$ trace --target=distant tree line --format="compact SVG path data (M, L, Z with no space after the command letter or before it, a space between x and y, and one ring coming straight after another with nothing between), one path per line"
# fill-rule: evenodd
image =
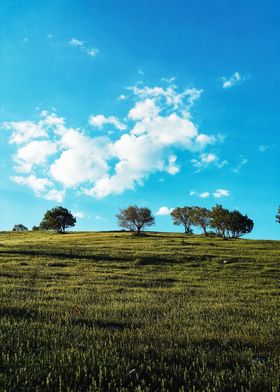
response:
M239 238L242 236L251 232L253 228L254 224L253 220L242 214L237 210L231 211L222 207L223 206L218 204L211 209L211 210L197 206L191 207L186 206L184 207L177 207L171 212L171 216L175 225L183 225L186 234L192 234L192 226L199 227L201 228L206 236L210 234L208 230L210 229L214 230L214 235L225 238Z
M182 225L186 234L193 234L192 226L200 227L203 230L204 236L209 234L208 228L213 229L216 236L227 238L238 238L245 234L249 233L253 230L254 222L247 215L243 215L237 210L231 211L218 204L210 210L197 206L191 207L187 206L175 208L171 213L172 220L174 225ZM155 220L148 208L140 208L136 206L129 206L128 208L120 210L120 213L116 215L119 226L135 232L139 234L145 226L150 226L154 224Z
M249 233L253 230L254 224L253 220L248 217L237 210L231 211L218 204L210 209L198 206L192 206L176 207L170 214L174 225L182 225L186 234L193 234L193 227L200 227L205 236L212 235L218 236L224 238L239 238L244 235ZM120 210L116 216L119 227L139 234L146 228L155 224L155 220L150 209L146 207L139 207L134 205ZM70 211L63 207L59 206L47 211L44 216L39 226L33 226L32 231L47 231L51 230L60 233L64 233L70 227L74 227L76 223L76 218ZM28 231L27 227L21 224L16 224L11 231L20 232ZM280 205L276 215L276 222L280 223Z

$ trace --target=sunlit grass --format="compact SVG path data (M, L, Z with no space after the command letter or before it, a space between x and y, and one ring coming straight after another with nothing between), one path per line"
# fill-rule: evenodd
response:
M34 232L30 233L0 233L0 343L1 347L0 366L0 391L247 391L275 391L279 390L280 346L280 277L279 272L280 242L272 241L225 240L165 233L151 233L139 238L127 233L71 233L64 235Z

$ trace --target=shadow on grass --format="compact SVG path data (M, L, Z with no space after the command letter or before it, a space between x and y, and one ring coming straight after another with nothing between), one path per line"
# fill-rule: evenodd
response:
M159 264L170 263L168 264L180 263L184 261L183 259L177 259L165 257L151 256L141 256L135 260L135 255L112 255L114 256L103 254L80 254L69 252L46 252L38 250L6 250L4 251L0 251L0 256L5 254L10 255L24 256L39 257L47 257L67 260L72 259L76 259L92 261L131 261L136 261L140 265L146 265ZM55 262L48 265L51 267L65 267L69 265L63 263Z

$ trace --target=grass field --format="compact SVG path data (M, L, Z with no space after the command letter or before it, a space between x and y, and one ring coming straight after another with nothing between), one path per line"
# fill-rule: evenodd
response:
M179 391L279 391L280 385L280 241L227 240L163 233L151 233L139 238L127 233L70 233L66 235L33 232L29 233L0 233L0 391Z

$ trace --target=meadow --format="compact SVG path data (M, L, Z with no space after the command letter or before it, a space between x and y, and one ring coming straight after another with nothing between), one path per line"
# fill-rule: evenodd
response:
M24 233L1 232L0 240L0 391L103 391L107 392L198 391L279 391L280 385L280 241L228 240L171 233L149 233L138 237L126 232L82 233L59 234L34 232Z

